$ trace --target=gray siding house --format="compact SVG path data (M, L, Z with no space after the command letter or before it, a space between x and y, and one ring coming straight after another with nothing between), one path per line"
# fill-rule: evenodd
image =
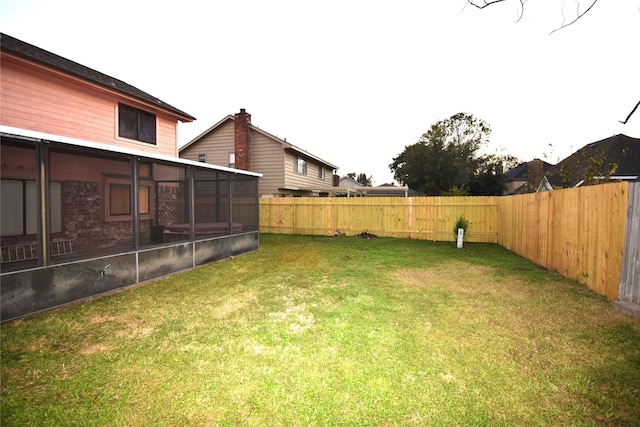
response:
M259 193L261 197L316 196L328 194L335 185L333 176L338 167L251 124L251 115L242 108L239 113L227 116L179 149L179 156L184 159L203 162L256 172L263 175L259 180Z

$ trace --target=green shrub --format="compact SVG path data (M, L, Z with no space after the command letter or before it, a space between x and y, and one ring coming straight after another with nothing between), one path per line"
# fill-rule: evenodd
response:
M468 227L468 221L462 216L460 217L459 217L455 224L454 229L453 228L455 238L457 239L458 233L458 229L461 228L464 230L464 234L466 235Z

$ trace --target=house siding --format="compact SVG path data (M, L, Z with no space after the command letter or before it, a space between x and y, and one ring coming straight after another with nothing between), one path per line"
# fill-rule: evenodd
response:
M198 161L199 154L205 154L207 163L228 167L228 153L234 151L234 122L230 120L221 125L215 132L211 132L203 137L198 143L188 147L180 152L180 157L189 160Z
M0 322L15 319L96 296L151 279L256 250L259 244L259 215L256 174L233 171L178 160L177 121L192 121L193 117L128 84L1 34L2 48L0 55L0 155L2 159L3 225L0 235ZM156 116L155 145L118 137L118 102L152 113ZM211 182L230 182L230 187L207 185ZM168 226L173 226L179 230L174 233ZM11 203L14 199L22 199L20 203Z
M266 195L279 193L279 188L284 187L284 154L281 144L259 133L251 130L251 162L253 171L264 175L259 180L259 193ZM179 153L181 158L197 161L200 154L205 154L207 163L228 167L228 152L234 152L234 121L230 119L205 136L192 146L187 147Z
M334 184L332 178L333 168L325 166L325 179L318 178L321 164L301 153L307 160L307 175L294 172L295 150L290 149L288 144L284 143L255 127L250 127L251 150L251 170L263 175L259 180L259 195L266 196L299 195L312 196L314 192L307 191L299 193L298 188L311 187L330 187ZM191 160L197 161L199 154L205 154L207 163L228 166L228 152L234 152L235 129L233 116L228 116L206 134L202 135L191 145L186 146L180 153L180 157Z
M285 181L284 174L284 153L281 144L253 130L251 134L252 142L252 162L254 171L262 173L263 177L259 181L259 191L261 195L275 195L280 193Z
M302 174L295 171L294 166L297 154L293 153L285 152L285 187L294 189L308 187L328 187L332 186L332 171L327 169L324 181L318 178L319 168L322 166L307 158L307 174Z
M0 123L3 125L103 143L113 146L134 149L160 155L177 156L176 140L177 136L177 123L176 118L162 111L86 82L22 60L8 55L2 55L1 61L0 90L2 108L0 112ZM157 118L157 140L155 145L125 139L117 137L117 107L118 101L154 113Z

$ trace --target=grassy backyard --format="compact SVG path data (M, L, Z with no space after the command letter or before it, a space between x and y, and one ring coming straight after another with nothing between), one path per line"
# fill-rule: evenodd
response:
M262 235L259 251L121 292L89 303L1 325L1 426L203 426L207 425L292 426L535 425L640 425L640 323L613 310L611 303L577 283L545 271L494 244L468 244L457 250L455 244L384 238L324 237Z

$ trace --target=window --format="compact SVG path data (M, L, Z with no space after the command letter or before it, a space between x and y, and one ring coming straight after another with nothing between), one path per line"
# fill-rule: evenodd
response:
M132 107L119 103L118 106L118 135L121 137L135 140L151 144L156 144L156 118L155 114L151 113Z
M126 184L110 184L110 216L118 216L123 215L127 216L131 215L131 202L130 185ZM150 214L150 186L146 185L140 185L139 190L139 213L142 215L146 215Z
M301 174L307 174L307 161L301 157L300 156L296 156L294 167L294 171Z
M198 161L200 162L204 162L202 163L206 162L206 154L199 154L198 157Z
M109 215L113 216L126 215L131 215L130 196L131 198L130 189L130 185L126 184L112 184L110 186L110 199Z
M3 236L9 236L33 234L37 234L37 190L35 181L27 180L15 180L3 179L1 182L1 229L0 234ZM51 232L62 232L62 183L58 182L51 182L50 184Z
M235 153L233 152L229 152L228 155L228 163L230 168L235 168Z
M319 172L318 177L320 180L325 180L326 176L324 167L320 166L319 168Z
M107 192L106 221L130 220L132 214L131 203L131 186L128 179L121 178L108 178L105 187ZM152 197L151 185L142 183L139 187L138 201L139 213L142 219L150 219L151 195Z

